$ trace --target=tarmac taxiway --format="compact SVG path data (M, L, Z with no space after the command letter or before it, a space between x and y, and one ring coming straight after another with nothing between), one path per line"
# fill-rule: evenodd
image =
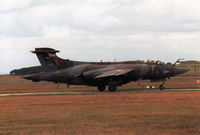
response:
M81 92L75 91L68 91L64 92L63 91L59 92L32 92L28 93L30 92L24 93L8 93L0 94L0 97L16 96L32 96L36 95L34 96L41 95L80 95L87 94L102 93L108 93L106 90L106 92L90 91L91 92L85 91ZM119 92L117 93L122 92L131 92L129 93L134 92L141 92L139 91L143 92L146 91L144 92L156 91L160 92L169 91L200 91L200 89L167 89L163 91L161 91L158 89L153 89L151 90L146 89L142 90L120 90L115 93Z

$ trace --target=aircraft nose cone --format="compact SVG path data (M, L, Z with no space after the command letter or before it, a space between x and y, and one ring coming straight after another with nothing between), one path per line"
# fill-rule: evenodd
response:
M40 79L40 78L39 74L32 74L28 75L22 76L22 78L34 81L34 82L38 82Z
M190 70L189 69L184 67L176 67L175 70L175 74L181 74L186 72Z

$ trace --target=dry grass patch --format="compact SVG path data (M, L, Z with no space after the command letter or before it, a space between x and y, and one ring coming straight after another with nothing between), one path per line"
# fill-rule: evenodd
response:
M21 135L30 134L40 134L44 135L49 134L104 134L159 134L181 134L185 135L192 134L199 134L200 122L200 91L167 91L165 92L145 92L117 93L97 93L94 95L62 95L52 96L24 96L4 97L0 98L0 134L12 134L16 135L23 134Z

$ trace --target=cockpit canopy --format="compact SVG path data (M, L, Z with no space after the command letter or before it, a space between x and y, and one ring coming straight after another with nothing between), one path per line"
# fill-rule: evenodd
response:
M150 64L164 65L172 65L172 63L168 62L167 64L159 60L152 60L148 59L148 60L144 62Z

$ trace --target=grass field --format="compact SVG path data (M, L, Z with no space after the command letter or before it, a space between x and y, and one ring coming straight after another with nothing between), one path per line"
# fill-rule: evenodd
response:
M168 90L161 92L157 89L153 90L145 90L140 86L148 84L150 82L141 82L141 85L132 85L137 83L131 83L119 88L119 91L115 93L103 92L94 92L97 88L82 86L73 86L69 89L66 89L62 84L59 89L54 85L50 83L34 83L16 77L2 76L0 78L0 93L23 92L58 91L81 91L90 93L74 95L66 94L62 95L28 96L16 96L0 97L0 135L64 135L68 134L77 135L81 134L86 135L111 135L109 134L118 135L131 134L141 135L145 134L150 135L166 135L170 134L177 135L200 135L200 91L178 90ZM181 84L188 87L193 84L198 88L198 85L189 78L176 78L167 84L172 89L176 85ZM185 81L189 83L184 83Z

